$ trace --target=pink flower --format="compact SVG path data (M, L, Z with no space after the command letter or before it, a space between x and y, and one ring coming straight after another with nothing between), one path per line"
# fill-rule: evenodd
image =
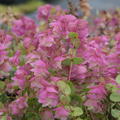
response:
M104 24L104 19L100 18L96 18L94 21L94 25L95 24L97 25L95 27L104 25L103 22Z
M80 40L84 39L88 36L89 32L88 29L88 25L87 21L86 21L82 19L77 19L75 22L68 26L68 28L70 32L74 32L78 33Z
M119 20L115 17L112 18L112 19L108 21L108 25L112 27L114 27L119 24Z
M99 47L103 48L107 45L109 44L109 40L107 36L103 35L101 36L100 36L93 38L95 42L95 43L99 45Z
M60 69L62 69L62 63L61 65L62 61L66 58L65 57L59 56L60 57L55 57L54 60L54 65L55 63L54 67Z
M26 81L27 82L26 78L28 74L29 76L30 72L29 69L30 71L30 66L29 65L25 65L20 67L19 67L15 73L15 76L12 78L13 82L13 86L17 86L16 85L20 87L22 90L25 86Z
M55 107L58 103L58 92L54 86L44 86L39 92L38 98L39 100L38 101L44 105L42 106L50 106Z
M90 67L89 65L90 68L97 66L101 66L103 67L107 65L108 65L108 63L106 59L107 58L106 53L101 50L103 49L99 49L101 48L96 44L94 43L96 42L92 41L89 43L90 44L86 46L86 50L82 53L85 53L83 55L86 60L86 62L90 63Z
M0 74L0 78L7 76L9 76L9 71L12 69L9 63L10 62L6 62L2 64L1 63L0 68L2 72Z
M40 59L40 57L37 53L36 55L33 51L33 53L29 53L26 57L27 61L27 63L32 63L36 60Z
M70 26L74 25L75 21L77 20L76 17L75 17L71 15L62 15L64 16L60 16L56 21L54 21L50 24L53 29L53 31L55 34L59 34L57 35L62 37L63 34L65 36L68 35L69 31L70 33L69 28Z
M43 6L42 6L38 8L38 11L37 18L40 20L44 19L42 20L48 20L48 18L49 18L51 14L49 13L51 13L51 9L54 7L48 4Z
M119 56L120 52L119 53L120 49L120 32L118 32L115 36L116 44L115 49L116 47L116 55ZM114 54L115 54L115 53L114 52Z
M30 41L32 41L31 38L27 37L26 37L23 42L23 43L25 47L25 48L29 48L32 42Z
M17 66L18 64L19 66L20 60L20 55L21 55L20 51L16 51L15 55L9 59L12 64Z
M13 23L12 30L16 35L23 36L21 35L29 36L33 36L36 30L36 26L35 23L31 18L27 17L22 17L21 19L15 20Z
M37 38L36 40L34 37L25 37L23 41L23 44L27 51L28 50L32 48L32 50L38 49L37 48L39 42Z
M81 39L85 38L88 34L88 30L87 23L85 20L77 19L75 16L71 15L62 15L64 16L60 16L56 21L54 21L50 24L53 29L53 33L54 32L56 36L61 37L68 37L68 34L71 32L77 32L79 35L80 39Z
M26 98L25 97L21 97L17 99L16 100L9 104L9 108L10 112L14 115L20 115L27 106Z
M55 40L54 42L54 36L53 36L51 31L49 30L38 34L36 34L36 38L39 43L39 47L50 47L54 44Z
M48 74L47 66L45 62L41 60L36 60L36 61L31 63L31 64L33 68L30 70L35 74L33 75L40 76L46 76L44 75Z
M0 50L0 64L2 64L8 59L7 55L7 51L5 50L4 50L4 46L0 45L1 49ZM1 50L2 48L3 50Z
M90 91L88 92L87 99L84 105L91 107L93 107L93 110L97 112L101 112L103 108L101 107L104 107L100 105L102 105L102 102L105 98L107 93L103 85L95 85L97 86L90 87Z
M54 82L56 82L60 80L60 77L53 77L52 75L51 80Z
M96 85L98 86L94 86L90 88L91 90L90 89L88 97L91 99L96 99L101 100L105 98L106 94L107 94L105 89L104 86L100 85Z
M12 36L11 36L7 34L6 33L5 31L1 30L0 31L0 43L5 45L6 47L6 48L11 44Z
M67 110L62 106L63 107L59 107L54 109L55 113L55 118L57 118L61 120L67 120L67 118L69 114L68 110Z
M92 111L96 113L101 112L102 112L104 108L103 107L102 103L96 100L88 99L85 103L84 105L88 107L89 107L90 111L92 108Z
M0 30L0 70L1 68L0 77L1 78L4 76L8 76L9 74L10 69L11 71L11 67L9 63L8 52L8 50L7 50L10 46L12 38L10 35L6 34L6 32L2 30Z
M87 78L87 69L85 65L74 65L72 70L72 74L71 77L75 79L85 79L86 76ZM82 81L81 80L81 82L82 82Z
M12 120L12 117L11 116L7 116L7 120Z
M65 14L65 10L64 10L59 6L54 6L47 4L43 6L41 6L39 7L37 11L37 17L39 21L45 20L44 21L48 22L48 20L52 20L63 14Z
M7 53L8 55L7 49L7 47L8 49L11 43L12 37L11 36L6 34L4 31L0 30L0 64L1 68L4 66L7 66L8 64L8 58ZM7 65L5 65L5 64L6 64ZM9 68L9 67L8 66L8 68Z
M50 120L48 119L53 120L54 120L54 117L52 111L48 110L44 110L46 111L42 112L41 116L42 118L40 119L45 120Z

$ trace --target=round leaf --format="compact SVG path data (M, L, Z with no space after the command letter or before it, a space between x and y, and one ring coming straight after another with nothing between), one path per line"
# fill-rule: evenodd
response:
M73 116L75 117L80 116L83 114L83 110L79 107L73 107L72 110L73 110L72 115Z
M120 94L118 93L112 93L110 96L110 100L114 102L120 102Z
M78 38L78 33L72 32L70 32L69 35L70 38Z
M63 81L59 81L58 84L58 86L60 90L61 91L66 95L70 95L71 93L71 89L69 85Z
M71 96L66 96L62 95L61 94L60 99L63 104L69 104L71 100L70 97Z
M116 78L116 81L119 85L120 83L120 73Z
M71 62L71 60L72 59L68 58L62 61L62 65L66 66L70 66Z
M116 118L119 118L120 116L120 110L114 109L112 109L111 112L112 116Z

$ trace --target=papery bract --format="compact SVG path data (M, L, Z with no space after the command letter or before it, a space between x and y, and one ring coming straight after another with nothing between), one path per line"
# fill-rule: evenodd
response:
M13 115L17 115L21 113L22 112L24 112L22 110L27 107L26 98L25 97L21 97L12 102L9 106L10 111Z
M53 110L55 110L55 118L57 118L61 120L67 120L68 114L69 116L69 111L67 110L63 107L59 107Z

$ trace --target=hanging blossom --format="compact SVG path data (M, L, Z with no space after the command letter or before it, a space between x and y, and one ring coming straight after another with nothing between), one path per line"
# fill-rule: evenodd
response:
M49 119L54 120L54 118L53 113L49 110L44 110L46 111L42 112L42 120L48 120Z
M24 16L25 17L21 17L20 19L14 21L13 23L12 30L15 34L19 36L24 36L22 35L26 36L30 36L34 35L34 34L36 30L36 25L34 21L34 20L31 19L31 18Z
M50 47L54 44L55 40L54 42L54 37L51 31L49 30L46 31L41 33L36 34L35 38L36 38L39 43L38 42L39 46L37 47Z
M15 66L19 65L20 62L20 58L19 58L21 54L20 51L16 51L15 55L14 56L10 58L10 62L14 65L17 65Z
M101 101L104 101L105 97L106 97L107 93L103 85L99 85L91 87L89 93L88 91L87 100L85 103L85 105L91 107L95 112L99 112L103 110L104 108L103 109L104 105L103 107Z
M1 71L0 74L0 78L7 75L5 74L10 71L11 67L9 63L8 52L8 50L7 50L10 46L12 40L12 36L8 35L5 31L1 30L0 31L0 67Z
M9 108L10 112L14 115L20 115L23 111L21 110L25 110L23 109L27 107L26 97L25 99L25 97L21 97L17 99L10 104L9 103Z
M26 65L18 67L17 71L15 73L14 77L12 78L13 82L13 86L18 86L22 89L24 89L25 86L27 82L28 82L27 77L30 73L29 68L30 70L30 67L27 63Z
M61 120L67 120L68 114L69 116L69 111L68 111L62 106L63 107L59 107L54 109L55 113L55 118L57 118Z
M38 97L38 101L44 105L42 106L50 106L55 107L58 103L58 99L59 101L58 96L58 92L56 88L54 88L56 87L51 85L49 86L45 85L45 87L44 85L42 89L40 89L40 90L38 94L39 94Z
M38 9L38 14L37 15L39 16L37 16L39 20L44 19L44 20L48 20L49 16L50 18L51 13L50 13L53 7L54 6L52 6L48 4L48 5L43 6L39 8Z
M61 37L67 37L70 32L77 32L79 35L80 39L85 39L83 38L87 37L88 33L88 29L87 25L88 26L86 21L81 19L77 19L75 16L71 15L64 15L59 17L58 18L58 19L54 21L50 24L53 29L53 33L54 32L56 36Z
M37 15L37 17L39 21L43 20L48 21L48 20L56 18L56 17L62 15L60 14L65 14L65 10L62 9L58 6L54 6L47 4L45 5L44 5L38 8Z

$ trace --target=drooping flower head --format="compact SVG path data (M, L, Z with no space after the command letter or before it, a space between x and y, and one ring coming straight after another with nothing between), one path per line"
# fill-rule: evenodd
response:
M25 17L23 17L19 19L14 21L13 23L12 30L15 34L19 36L24 36L22 35L27 36L33 36L36 30L36 26L35 23L31 18L27 17L23 16Z

